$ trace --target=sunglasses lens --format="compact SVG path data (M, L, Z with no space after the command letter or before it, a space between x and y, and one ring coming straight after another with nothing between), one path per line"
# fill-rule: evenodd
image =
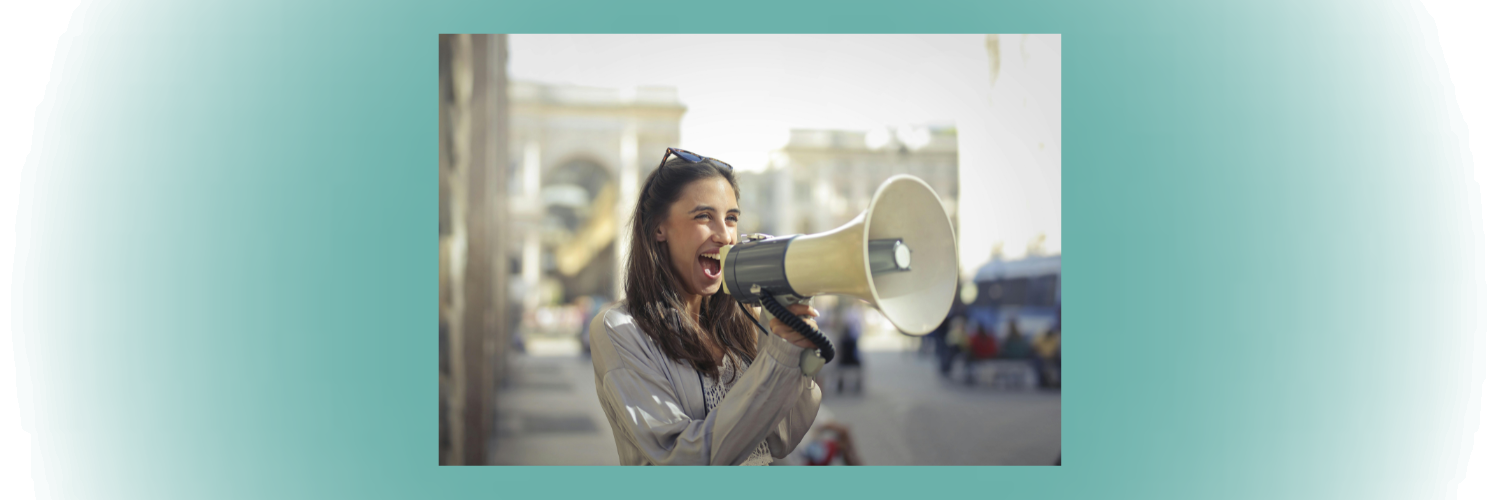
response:
M732 166L726 163L716 159L703 157L682 149L672 148L668 148L668 157L674 154L683 159L690 162L695 163L706 161L713 165L731 170L733 170ZM663 163L664 165L666 160L664 156Z

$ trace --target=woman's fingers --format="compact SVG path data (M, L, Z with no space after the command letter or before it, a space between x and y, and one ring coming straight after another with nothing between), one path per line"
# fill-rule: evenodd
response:
M819 316L818 311L809 305L795 304L790 305L787 310L802 318L806 323L815 328L817 328L817 323L811 318L815 318Z
M783 324L778 321L774 321L772 332L789 342L808 348L812 347L811 342L805 339L804 336L792 328Z
M787 309L794 314L800 316L809 316L815 318L819 316L817 310L808 305L798 304L794 304L787 306Z
M772 331L784 339L802 348L816 348L816 345L809 340L805 339L800 333L773 317L772 320ZM818 312L808 305L796 304L792 304L787 307L788 311L800 317L810 326L817 328L817 323L810 318L818 317Z

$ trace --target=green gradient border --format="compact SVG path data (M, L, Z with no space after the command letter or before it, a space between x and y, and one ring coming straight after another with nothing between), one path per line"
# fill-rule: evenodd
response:
M1463 418L1482 374L1480 224L1464 141L1424 12L1410 2L933 2L766 2L712 6L683 2L196 2L166 0L86 3L62 41L23 182L14 320L25 414L33 433L39 493L56 498L276 498L583 495L749 497L817 494L915 498L935 495L1096 498L1425 498L1453 491L1473 432ZM703 32L1062 32L1070 366L1064 425L1065 467L774 469L748 473L720 469L440 468L435 463L432 336L435 126L435 34L447 32Z

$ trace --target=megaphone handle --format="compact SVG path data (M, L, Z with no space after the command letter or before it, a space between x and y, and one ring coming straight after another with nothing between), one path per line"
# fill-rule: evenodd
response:
M809 325L796 315L792 313L776 298L767 292L762 292L761 303L771 314L783 323L791 327L808 340L818 347L819 354L825 362L831 362L834 356L833 346L827 337L814 327ZM810 304L810 299L803 299Z
M811 306L812 302L812 297L799 298L794 295L782 295L776 299L784 306L789 306L793 304ZM814 316L808 315L798 315L799 318L806 319L810 319Z

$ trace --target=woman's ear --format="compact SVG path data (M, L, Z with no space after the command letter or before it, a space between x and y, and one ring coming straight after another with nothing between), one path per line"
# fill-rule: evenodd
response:
M666 239L666 235L664 229L659 224L655 229L654 233L655 235L655 240L659 242L664 242Z

